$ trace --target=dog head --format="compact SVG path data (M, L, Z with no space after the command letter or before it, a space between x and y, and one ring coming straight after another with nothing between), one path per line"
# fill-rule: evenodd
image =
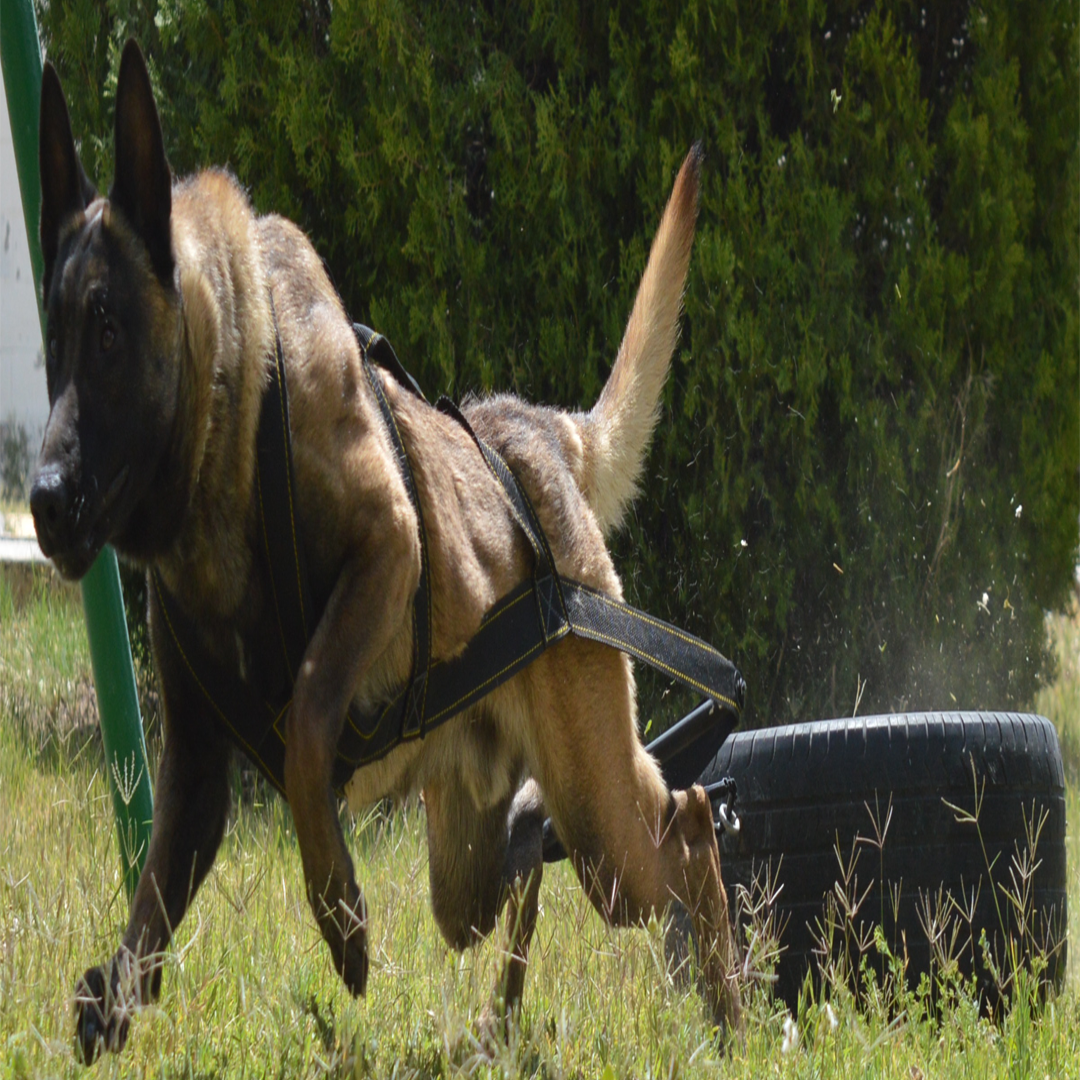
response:
M134 512L152 483L168 447L176 415L182 323L171 238L172 180L145 61L136 42L129 41L122 54L116 100L114 181L107 198L101 198L87 178L76 151L66 102L56 70L46 63L42 83L39 148L41 185L40 237L44 259L43 294L47 320L45 360L50 412L31 490L31 508L40 545L65 577L77 579L84 575L105 543L113 542L136 557L149 556L147 529Z

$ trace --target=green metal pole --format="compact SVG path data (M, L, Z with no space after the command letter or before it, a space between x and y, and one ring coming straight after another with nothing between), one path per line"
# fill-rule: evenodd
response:
M117 823L123 874L129 900L133 893L149 846L152 817L152 792L115 551L106 546L82 581L82 593L105 755ZM0 0L0 54L43 340L46 326L40 291L43 263L38 234L40 191L38 136L42 66L39 38L32 0Z
M38 130L42 65L36 20L31 0L0 0L0 53L24 216L28 237L30 257L43 339L45 334L45 319L40 297L40 284L43 271L43 262L38 234L40 187L38 151Z
M111 786L119 840L122 870L129 900L134 893L150 842L153 808L153 799L116 554L111 547L106 546L81 582L82 597L100 718L104 753Z

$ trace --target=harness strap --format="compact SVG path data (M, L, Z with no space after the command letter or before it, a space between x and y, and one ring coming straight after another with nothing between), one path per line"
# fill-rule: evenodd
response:
M598 590L559 575L545 535L528 496L500 455L480 438L457 407L444 396L435 406L456 419L470 434L495 477L500 482L514 510L514 516L532 546L535 558L534 585L540 626L545 645L570 633L616 648L652 666L733 711L737 715L741 712L743 692L736 685L741 680L734 668L717 650L699 639Z
M400 385L426 403L427 399L418 383L402 364L398 358L389 341L379 333L360 323L353 323L353 329L358 339L365 358L389 371Z
M250 686L220 664L203 646L194 626L168 591L157 569L148 574L151 610L160 615L165 636L191 686L204 701L231 739L246 755L278 792L285 796L284 777L285 736L284 715L290 701L279 713L258 696Z
M437 401L436 408L455 419L473 439L490 471L504 490L516 522L530 544L534 557L533 588L537 604L537 613L545 645L562 635L560 627L570 623L561 578L556 572L554 559L549 544L530 501L514 475L500 455L480 439L460 410L449 398L443 396Z
M310 616L312 610L307 571L297 532L289 411L283 354L272 296L270 302L275 332L275 360L263 398L256 446L258 466L255 471L259 527L267 564L279 571L270 575L271 596L285 668L291 675L298 671L314 626Z
M417 492L414 474L399 431L396 419L389 405L380 379L368 357L367 349L362 346L364 370L378 404L393 445L397 462L418 520L421 555L420 577L414 600L412 619L413 654L410 675L401 705L400 738L424 736L428 677L431 667L432 603L427 536L421 504ZM350 708L349 725L356 730L359 720ZM385 342L385 338L377 337L377 341Z

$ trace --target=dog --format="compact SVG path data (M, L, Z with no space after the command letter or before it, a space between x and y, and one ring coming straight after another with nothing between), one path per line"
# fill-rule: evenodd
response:
M234 177L214 168L174 184L143 54L131 40L122 53L116 96L114 181L106 198L87 180L77 154L63 90L51 64L44 68L40 119L41 228L49 415L30 501L41 547L66 579L80 579L105 543L154 574L196 628L205 650L246 682L265 690L283 677L269 612L271 586L256 535L256 435L279 338L286 372L296 483L295 521L314 591L329 598L304 652L285 719L284 790L294 818L308 898L336 969L353 995L366 992L368 915L341 829L330 778L335 749L349 705L375 706L408 677L413 645L412 603L422 569L418 519L343 305L311 243L297 226L277 215L257 216ZM737 1029L741 1017L735 953L709 800L700 786L670 793L637 734L634 677L627 655L594 642L568 636L455 719L354 772L345 791L352 807L420 790L426 810L432 908L445 940L460 950L491 934L504 910L505 962L484 1018L502 1028L520 1003L542 872L540 825L548 814L595 909L612 925L638 924L678 900L690 913L699 948L703 993L716 1024ZM605 543L636 491L673 351L697 213L700 151L693 149L678 172L609 379L591 410L574 414L500 394L466 405L467 422L510 466L535 509L560 572L618 599L622 588ZM82 977L76 995L76 1048L85 1061L125 1044L132 1008L159 995L163 951L215 857L227 819L231 745L223 727L184 677L152 589L148 614L165 715L151 842L118 952ZM491 607L529 575L532 556L502 491L466 428L375 369L411 466L427 532L432 656L459 655Z

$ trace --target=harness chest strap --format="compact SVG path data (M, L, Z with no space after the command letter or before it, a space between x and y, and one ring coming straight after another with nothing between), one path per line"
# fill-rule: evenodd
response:
M410 463L373 361L389 369L408 390L424 397L405 373L385 338L358 325L365 371L380 409L419 522L422 560L421 577L414 601L412 670L408 682L381 707L363 715L350 708L338 744L332 782L340 792L357 767L378 760L403 741L420 737L488 694L569 633L617 648L713 700L732 727L741 713L745 684L732 664L705 642L605 594L557 573L548 543L527 495L501 457L478 437L456 407L444 399L437 405L464 426L507 496L513 514L534 552L534 573L492 607L463 652L451 661L431 662L431 600L426 531ZM273 375L263 400L258 433L257 480L259 527L270 572L271 595L285 669L292 685L318 615L313 606L295 520L295 486L284 362L278 337ZM291 700L269 703L207 653L196 630L155 571L151 581L153 602L158 605L167 636L192 682L231 737L279 791L284 791L285 716Z

